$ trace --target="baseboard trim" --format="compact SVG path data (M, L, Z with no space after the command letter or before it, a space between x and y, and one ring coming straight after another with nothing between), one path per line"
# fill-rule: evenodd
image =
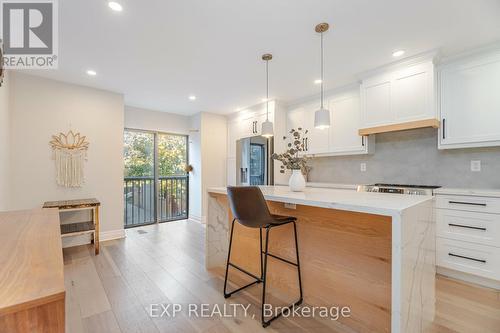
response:
M100 234L100 241L107 241L117 239L125 238L126 236L125 230L123 229L116 229L118 230L105 231L101 231Z
M190 219L197 222L201 223L201 217L199 216L190 214L189 216L189 220Z
M498 281L462 272L442 267L436 266L436 272L441 275L459 280L489 288L500 290L500 281Z

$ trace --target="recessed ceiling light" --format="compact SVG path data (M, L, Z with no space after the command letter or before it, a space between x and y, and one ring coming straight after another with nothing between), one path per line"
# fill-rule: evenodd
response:
M194 95L190 95L188 98L193 101L196 100L197 97Z
M393 57L398 57L402 56L405 52L404 50L396 50L398 51L394 51L392 54Z
M262 98L261 100L262 102L266 102L269 100L266 98Z
M321 84L322 82L322 80L320 79L316 79L314 82L314 84Z
M121 12L123 9L122 5L117 2L111 1L109 1L108 4L109 8L110 8L114 11L116 11Z
M237 112L241 111L243 109L240 107L238 107L234 110Z
M98 73L94 70L89 69L89 70L86 71L87 75L92 76L96 76L97 74Z

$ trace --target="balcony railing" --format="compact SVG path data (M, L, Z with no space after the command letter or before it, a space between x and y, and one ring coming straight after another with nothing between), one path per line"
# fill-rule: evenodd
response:
M125 205L124 212L124 222L126 227L155 223L157 219L161 222L188 218L188 176L173 176L159 177L157 186L158 194L155 207L155 182L153 177L124 177L124 201Z

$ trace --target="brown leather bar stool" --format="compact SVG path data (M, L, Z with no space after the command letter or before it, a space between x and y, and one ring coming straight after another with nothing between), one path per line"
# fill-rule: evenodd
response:
M264 308L266 296L266 277L268 257L269 256L282 261L286 263L297 267L300 296L299 300L287 307L289 308L300 305L303 301L297 233L295 217L275 215L270 213L266 202L262 193L258 187L251 186L245 187L228 187L227 190L230 206L234 217L231 227L229 246L224 285L224 297L227 298L233 294L255 284L263 282L262 295L262 303L261 318L262 326L267 327L274 320L282 315L282 311L278 314L266 320L264 316ZM230 262L234 226L235 220L244 226L251 228L259 228L260 234L260 256L261 276L258 277L244 269ZM277 256L268 252L270 230L293 222L296 252L296 263L286 259ZM255 279L256 280L229 293L226 292L229 266L237 269ZM262 249L262 230L266 230L265 250Z

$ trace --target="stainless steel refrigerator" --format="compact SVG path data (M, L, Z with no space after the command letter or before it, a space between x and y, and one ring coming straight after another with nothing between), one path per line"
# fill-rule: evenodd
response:
M273 172L273 163L271 156L273 153L273 138L268 139L261 136L255 136L239 139L236 143L236 152L237 156L236 161L236 184L240 186L251 185L274 185Z

